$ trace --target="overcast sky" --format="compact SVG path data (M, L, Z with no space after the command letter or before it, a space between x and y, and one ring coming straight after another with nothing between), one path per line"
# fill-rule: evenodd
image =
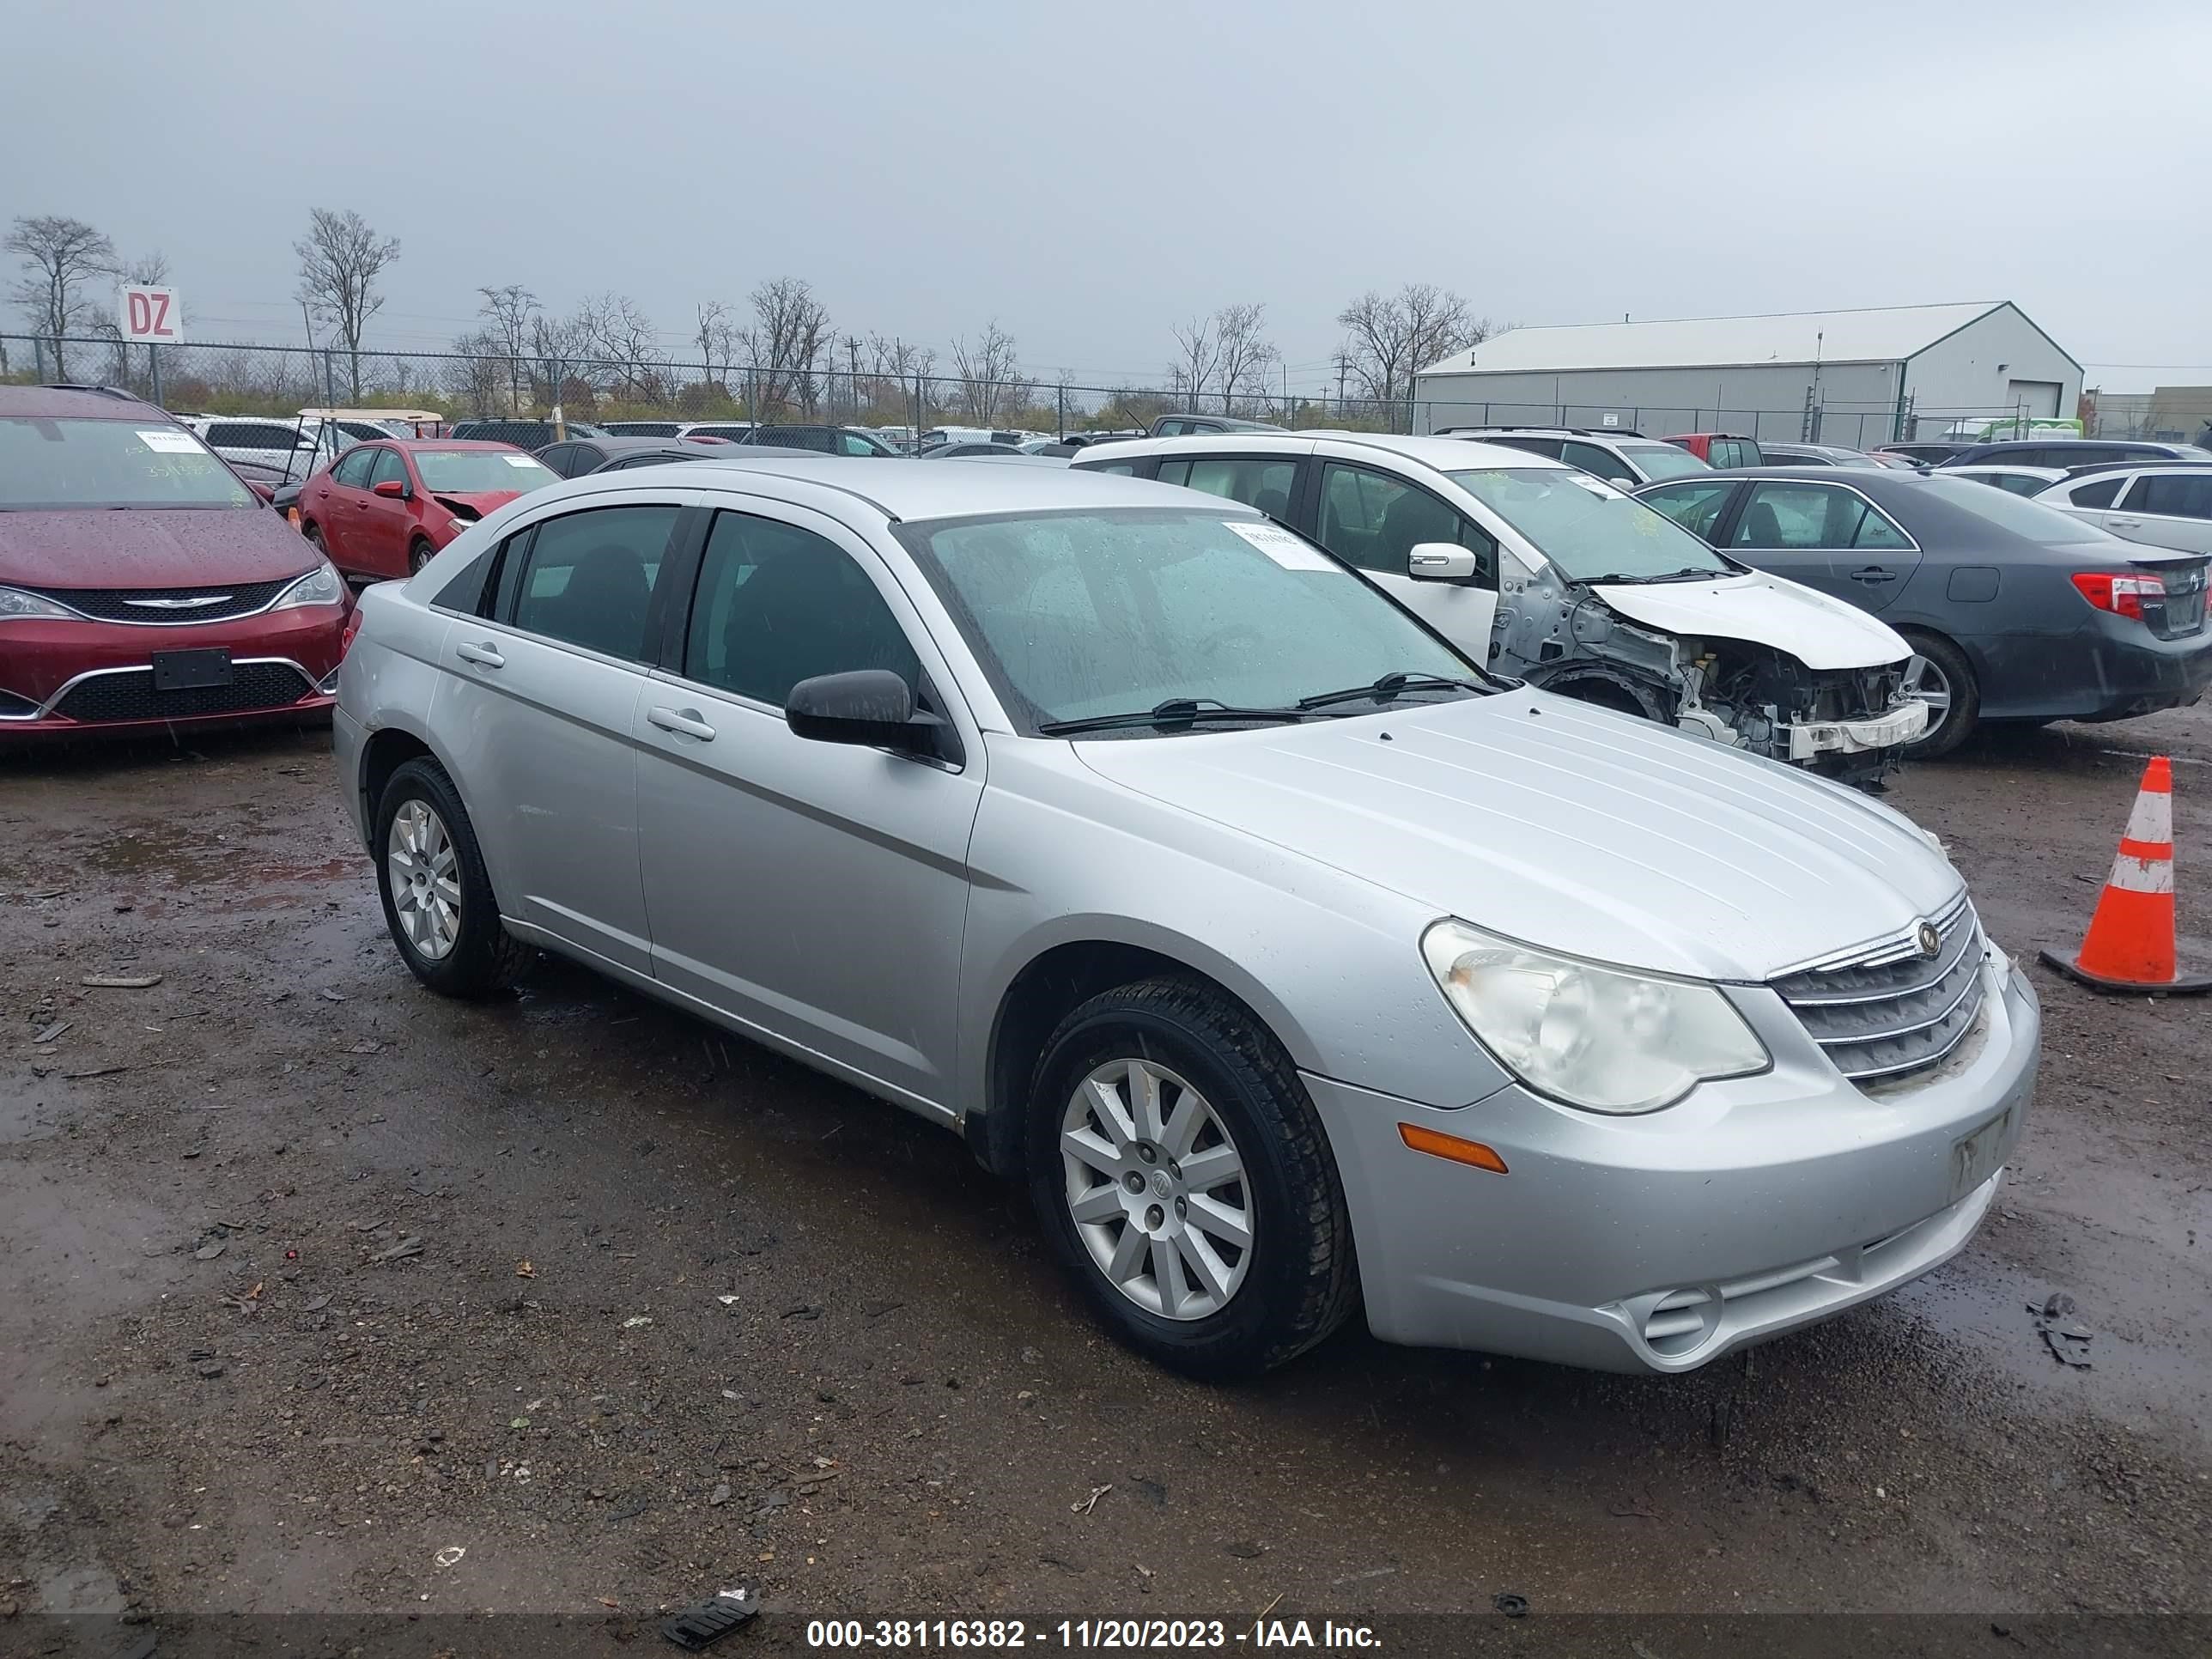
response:
M634 295L677 346L702 298L738 301L763 277L800 275L824 297L840 332L878 331L939 345L997 319L1046 378L1161 377L1175 321L1231 301L1261 301L1297 390L1326 382L1343 304L1365 289L1433 281L1500 322L1553 323L2012 298L2113 391L2212 379L2210 4L2140 3L1615 5L1459 1L847 0L823 5L382 0L366 6L12 3L6 27L9 143L0 148L0 214L63 212L98 224L126 255L164 250L201 338L298 339L294 242L313 205L355 209L404 244L368 343L434 349L471 325L479 285L525 283L557 310L599 289Z

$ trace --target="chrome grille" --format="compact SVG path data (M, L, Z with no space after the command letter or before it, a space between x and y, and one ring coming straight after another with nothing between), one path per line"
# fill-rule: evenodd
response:
M1857 1083L1893 1078L1937 1065L1957 1048L1972 1028L1983 999L1983 941L1973 910L1963 896L1947 912L1933 920L1940 939L1934 957L1923 955L1916 939L1895 940L1772 981L1772 988L1790 1005L1814 1041L1844 1075Z
M56 601L84 616L99 620L148 624L190 625L250 615L264 609L283 590L299 579L295 576L272 580L228 584L216 586L144 589L75 589L49 588L28 590Z

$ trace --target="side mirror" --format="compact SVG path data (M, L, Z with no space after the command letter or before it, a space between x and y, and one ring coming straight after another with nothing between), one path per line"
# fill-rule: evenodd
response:
M386 479L375 483L372 487L373 493L380 497L398 500L406 500L410 493L408 485L404 480Z
M888 670L869 669L822 675L802 680L793 687L786 704L787 725L795 736L817 741L886 748L910 754L933 750L938 718L915 711L913 690L901 676Z
M1423 543L1411 548L1408 561L1408 574L1413 580L1446 582L1460 582L1474 579L1477 568L1475 552L1454 544Z

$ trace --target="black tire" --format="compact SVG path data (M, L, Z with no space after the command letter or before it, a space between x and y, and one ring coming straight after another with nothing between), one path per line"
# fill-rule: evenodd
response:
M1971 665L1957 647L1939 636L1915 632L1905 635L1915 652L1942 676L1950 690L1950 705L1939 721L1904 750L1904 758L1912 761L1935 760L1953 753L1972 733L1978 719L1979 690Z
M1103 1324L1125 1345L1169 1369L1210 1381L1257 1376L1320 1343L1346 1321L1357 1302L1358 1280L1350 1220L1336 1167L1322 1123L1289 1059L1270 1035L1217 992L1191 981L1158 979L1123 986L1093 997L1069 1013L1047 1043L1034 1077L1027 1113L1027 1154L1033 1202L1049 1243ZM1115 1285L1085 1247L1071 1212L1060 1145L1062 1115L1081 1080L1115 1058L1145 1059L1171 1070L1201 1094L1228 1131L1243 1165L1252 1218L1251 1258L1243 1279L1217 1311L1200 1319L1174 1319L1139 1306Z
M306 540L320 554L327 559L329 556L325 542L319 527L311 520L303 525L301 533Z
M511 937L501 921L497 902L468 814L446 771L431 759L419 757L396 768L376 805L372 852L387 927L408 968L428 988L445 995L468 1000L489 996L510 989L535 958L534 949ZM393 822L409 802L422 800L439 818L453 848L460 892L459 924L452 948L443 957L427 957L409 936L395 900L387 851Z
M420 572L438 551L428 541L418 538L410 542L408 551L408 565L410 576Z

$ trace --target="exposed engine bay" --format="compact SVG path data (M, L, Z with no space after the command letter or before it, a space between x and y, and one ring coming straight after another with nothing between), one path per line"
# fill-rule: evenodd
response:
M1502 595L1492 665L1547 690L1673 725L1686 732L1862 786L1875 785L1895 768L1902 749L1928 725L1928 705L1906 690L1907 659L1873 665L1814 669L1776 647L1739 639L1682 637L1630 621L1578 583L1559 593L1553 583L1538 579ZM1557 608L1543 602L1557 592Z

